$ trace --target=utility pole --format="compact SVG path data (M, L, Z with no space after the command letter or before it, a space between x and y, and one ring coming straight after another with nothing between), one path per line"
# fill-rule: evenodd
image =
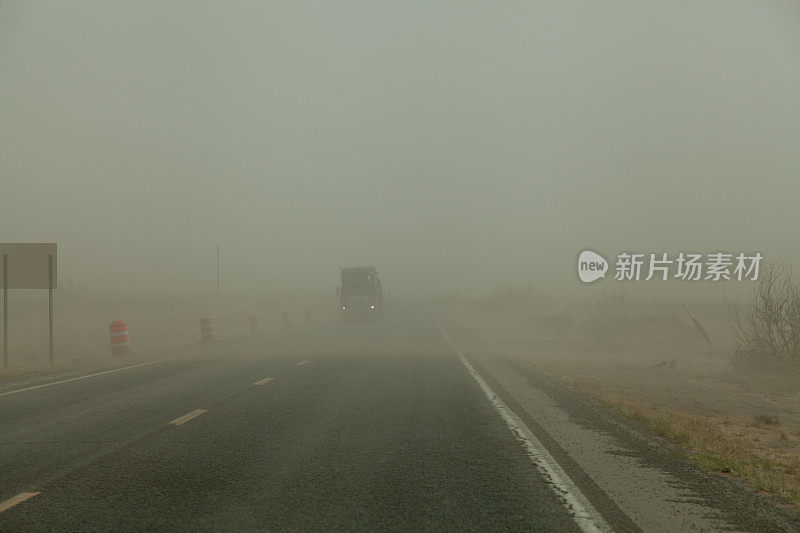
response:
M217 242L217 281L216 285L217 301L217 305L219 309L221 304L220 293L220 254L221 244Z
M49 361L50 365L53 365L54 357L54 345L53 306L53 287L54 283L53 274L53 255L49 254L49 285L48 289L49 295Z

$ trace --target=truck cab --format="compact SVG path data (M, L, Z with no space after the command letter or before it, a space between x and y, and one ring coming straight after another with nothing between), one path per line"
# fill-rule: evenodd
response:
M339 297L340 312L343 319L378 319L383 317L383 292L382 285L375 267L346 267L340 269L340 284L337 290Z

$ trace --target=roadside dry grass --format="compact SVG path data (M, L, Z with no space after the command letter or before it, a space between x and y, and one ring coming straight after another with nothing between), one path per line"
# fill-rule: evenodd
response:
M800 509L800 382L796 375L767 369L747 369L730 363L736 344L730 337L724 308L719 305L693 306L693 313L715 341L713 351L695 330L687 316L664 304L649 308L642 305L619 316L602 310L581 312L588 307L563 305L546 311L521 307L492 310L476 300L443 303L440 308L447 326L465 347L497 357L511 358L560 380L624 415L639 420L659 436L669 440L684 450L688 458L705 470L741 479L755 490L771 493ZM574 319L572 330L563 334L543 321L543 314L571 313Z
M558 376L575 389L596 398L602 404L644 423L656 434L671 441L687 451L687 457L705 470L737 476L747 481L756 490L773 493L796 507L800 508L800 430L785 431L776 418L768 415L758 415L752 420L723 416L703 416L667 410L607 391L602 385L590 379L562 374Z

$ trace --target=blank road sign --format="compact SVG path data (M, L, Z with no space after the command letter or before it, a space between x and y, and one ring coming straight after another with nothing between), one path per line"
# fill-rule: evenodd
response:
M57 243L0 243L0 289L7 289L3 284L3 255L7 255L7 275L8 289L46 289L50 288L49 279L49 256L52 255L52 288L56 288L57 272Z

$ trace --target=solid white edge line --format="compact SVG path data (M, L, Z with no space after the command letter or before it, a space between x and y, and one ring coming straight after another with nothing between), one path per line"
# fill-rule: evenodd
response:
M457 353L460 360L475 380L490 402L498 412L512 432L524 446L528 456L543 476L549 481L549 485L565 506L575 522L584 533L608 532L613 531L585 496L538 439L517 414L512 411L492 389L457 348L442 328L434 318L434 322L448 343Z
M163 359L161 360L151 361L125 367L122 367L96 373L76 377L64 380L42 384L0 393L0 397L28 391L52 386L75 381L103 375L155 364L167 361L172 359Z
M0 393L0 397L6 396L33 390L71 382L75 381L122 371L151 365L188 357L196 354L188 354L179 356L141 363L100 372L48 383L42 384ZM302 332L302 330L286 333L268 337L235 343L216 347L221 348L251 344L295 334Z

